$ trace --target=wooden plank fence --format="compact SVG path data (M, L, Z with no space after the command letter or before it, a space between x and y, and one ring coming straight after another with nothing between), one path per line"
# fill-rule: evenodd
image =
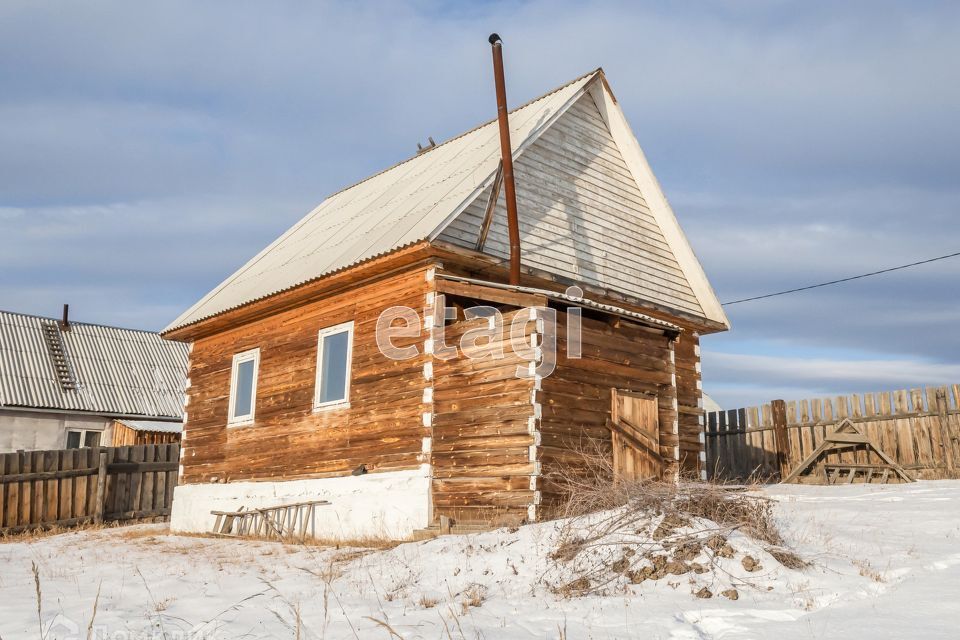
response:
M785 476L818 446L839 421L847 418L916 479L960 478L960 385L952 385L796 401L775 400L761 406L706 413L704 436L707 478L719 482L776 481ZM868 464L865 450L849 450L831 455L825 462L837 464Z
M0 533L10 533L53 525L66 526L95 522L127 520L169 516L179 468L179 444L148 445L17 452L0 455Z

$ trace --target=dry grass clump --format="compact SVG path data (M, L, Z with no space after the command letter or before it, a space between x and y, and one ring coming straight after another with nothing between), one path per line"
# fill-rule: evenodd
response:
M462 593L461 606L463 613L466 614L471 607L480 607L486 598L487 590L483 585L474 583L468 586Z
M424 594L419 599L418 603L421 607L425 609L429 609L435 607L440 601L440 599Z
M810 563L804 560L794 552L788 549L773 547L768 547L766 550L775 560L785 567L794 570L801 570L810 566Z
M565 472L550 479L568 496L561 514L567 518L561 529L558 542L551 556L560 577L551 587L558 595L569 596L602 593L631 584L689 574L696 575L721 571L727 574L737 564L749 575L763 570L761 561L734 548L730 541L735 532L762 544L778 562L790 569L801 569L808 564L783 546L784 542L774 519L772 501L756 494L700 482L626 481L614 478L610 455L594 444L593 449L581 452L586 463L576 474ZM699 597L713 597L709 588L693 592ZM740 557L739 563L722 565L726 561Z
M868 560L853 560L852 564L859 569L859 574L864 577L868 577L875 582L882 583L886 581L882 573L874 568Z

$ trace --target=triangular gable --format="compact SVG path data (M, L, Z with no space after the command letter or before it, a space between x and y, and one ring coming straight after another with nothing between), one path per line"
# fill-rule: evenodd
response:
M608 84L601 76L602 82L593 86L590 91L605 121L644 197L651 212L657 220L676 258L700 304L705 318L719 323L729 328L729 321L703 269L682 229L639 144Z
M727 319L622 113L601 75L544 131L514 155L523 265L558 276L625 294L656 305L728 326ZM488 187L467 207L434 233L434 238L475 249L491 192ZM509 253L503 196L501 191L483 252L506 259Z

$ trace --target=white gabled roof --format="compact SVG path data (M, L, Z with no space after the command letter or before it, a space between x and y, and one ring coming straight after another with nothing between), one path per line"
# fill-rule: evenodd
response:
M169 325L166 331L188 325L427 238L438 227L472 200L493 177L500 157L498 122L494 120L377 174L328 198L290 229ZM516 151L553 121L600 71L596 70L511 112L510 117L512 143Z
M178 329L420 241L437 239L454 221L470 215L492 183L500 157L498 121L494 120L388 169L331 196L168 326L165 332ZM688 297L687 311L726 326L727 319L617 103L599 68L511 112L509 118L514 157L521 157L555 122L582 98L593 101L625 164L621 178L632 176L652 216L650 224L658 229L668 260ZM686 309L681 305L673 305L666 294L667 307ZM567 240L558 236L550 242Z

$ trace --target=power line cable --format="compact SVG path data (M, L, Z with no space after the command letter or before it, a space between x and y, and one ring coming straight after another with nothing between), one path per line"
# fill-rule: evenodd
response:
M731 301L722 303L722 306L726 306L794 293L827 286L851 281L877 275L891 272L950 258L960 256L960 252L949 254L907 264L845 278L778 292Z

